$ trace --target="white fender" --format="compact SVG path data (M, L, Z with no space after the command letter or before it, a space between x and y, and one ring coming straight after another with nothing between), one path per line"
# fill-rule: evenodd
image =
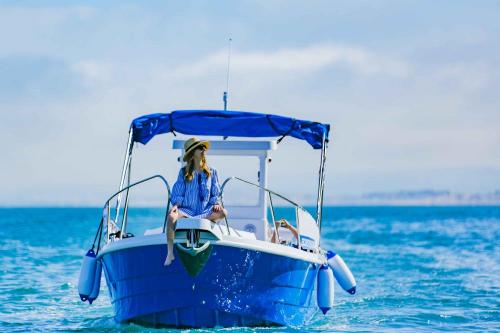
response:
M351 294L355 294L356 290L356 282L350 270L341 257L337 254L331 251L327 252L328 265L333 271L335 278L341 287L346 291Z
M92 249L87 252L87 253L84 257L82 263L78 285L78 290L80 297L83 302L88 300L93 288L95 278L96 262L96 255Z
M317 300L318 306L322 311L324 315L329 309L333 307L334 297L334 278L332 270L328 265L322 265L318 271L317 284Z
M95 276L92 290L88 298L89 304L93 304L91 303L98 297L100 289L101 276L102 270L102 265L101 260L97 260L96 262L95 269Z

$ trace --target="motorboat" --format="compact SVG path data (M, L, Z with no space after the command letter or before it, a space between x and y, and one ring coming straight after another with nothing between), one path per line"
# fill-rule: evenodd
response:
M309 322L320 310L325 314L333 305L335 280L352 295L356 290L356 283L349 269L340 256L321 247L321 233L323 198L325 183L325 164L330 125L316 122L269 114L221 110L179 110L173 112L146 115L133 120L130 127L119 188L105 203L91 249L84 255L78 288L81 300L92 303L99 295L101 276L103 271L116 321L122 323L130 322L153 327L199 328L204 327L267 326L282 325L298 327ZM174 249L176 258L170 266L163 265L167 250L166 225L168 212L170 208L170 186L165 176L155 175L132 183L131 168L134 146L147 143L156 136L169 133L211 137L210 156L253 157L258 159L258 180L254 182L235 174L221 182L220 204L229 211L228 217L218 222L194 218L179 219L175 230ZM271 156L286 136L305 141L314 149L320 151L316 208L313 214L294 201L268 188L268 170ZM154 226L139 234L130 233L129 194L144 183L160 182L165 189L164 216L159 217ZM225 195L226 189L236 182L257 193L258 199L250 204L230 204ZM296 230L296 235L280 228L274 202L278 198L294 209L294 218L289 221ZM181 164L184 141L174 137L171 148L179 152ZM171 179L179 170L172 170Z

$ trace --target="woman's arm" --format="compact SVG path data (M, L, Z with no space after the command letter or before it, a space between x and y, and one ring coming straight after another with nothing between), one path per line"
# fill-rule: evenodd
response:
M285 223L288 224L284 227L286 228L291 231L291 232L293 235L297 240L298 242L299 237L297 229L289 223L287 222Z
M184 168L181 168L179 172L177 180L174 185L172 191L171 197L171 201L172 205L176 206L180 206L182 204L184 197L186 189L184 177Z
M212 169L211 181L211 185L209 203L210 205L214 205L218 203L218 199L220 192L220 187L218 179L217 172L215 169Z
M299 235L297 229L293 226L285 219L281 219L275 222L275 229L273 233L271 238L271 242L276 243L279 241L276 239L277 233L280 227L282 227L288 229L298 241L299 237Z

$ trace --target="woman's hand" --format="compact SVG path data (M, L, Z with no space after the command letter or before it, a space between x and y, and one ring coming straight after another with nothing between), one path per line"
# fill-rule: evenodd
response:
M290 228L290 226L289 222L285 219L281 219L275 222L275 227L277 228L282 227L288 229Z
M215 204L213 207L213 212L220 212L222 211L222 207L218 204Z
M178 212L178 208L177 205L173 205L171 209L170 208L170 213L176 213Z

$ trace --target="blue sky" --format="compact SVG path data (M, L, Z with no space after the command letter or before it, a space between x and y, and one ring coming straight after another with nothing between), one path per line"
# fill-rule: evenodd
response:
M0 205L100 204L118 185L127 129L131 120L139 115L185 108L221 108L221 94L225 88L227 38L233 37L229 106L233 109L272 113L331 123L333 131L327 164L327 199L333 201L336 195L383 191L441 189L459 192L487 192L500 189L500 56L500 1L223 1L142 2L122 1L0 1L0 136L2 148ZM307 199L313 194L319 156L303 143L287 138L275 154L270 181L271 187L292 197ZM160 172L172 181L176 173L175 153L170 151L172 136L164 136L139 149L134 162L134 176L138 178Z

